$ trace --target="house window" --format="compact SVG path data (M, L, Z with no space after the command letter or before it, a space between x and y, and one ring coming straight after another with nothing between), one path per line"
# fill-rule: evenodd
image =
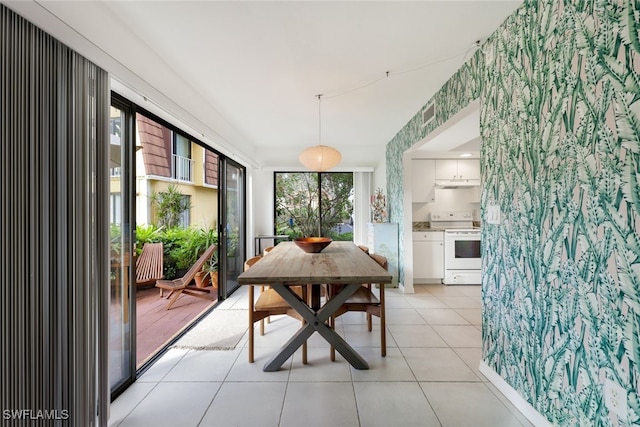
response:
M111 116L109 120L110 142L110 146L109 150L110 160L109 164L110 170L110 175L113 177L121 177L121 118L119 110L111 108L110 112Z
M193 160L191 160L191 142L185 137L174 132L173 149L173 178L182 182L193 182Z
M119 116L117 117L111 117L109 123L110 135L117 137L118 139L121 138L121 117Z
M179 222L179 226L183 228L188 228L190 225L191 198L191 196L187 195L183 195L182 197L183 201L183 206L188 206L188 208L182 211L180 215Z
M122 210L121 193L110 193L110 224L121 224L122 222L121 214Z
M335 240L353 241L353 206L354 194L352 173L275 172L275 214L276 234L286 234L292 237L311 236L321 236L330 237Z

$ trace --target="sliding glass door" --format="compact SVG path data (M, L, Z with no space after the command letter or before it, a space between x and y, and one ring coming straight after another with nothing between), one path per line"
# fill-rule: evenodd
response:
M222 165L224 178L222 192L222 219L220 223L220 240L224 245L221 249L221 265L223 269L221 277L225 278L222 290L224 298L238 287L237 277L243 270L245 255L245 243L246 239L245 230L245 171L243 167L228 158L223 158Z
M134 282L134 239L131 224L134 223L132 213L132 175L133 170L132 159L133 155L132 136L133 128L132 115L127 105L114 99L110 111L110 125L109 165L110 177L109 193L110 241L110 291L109 314L109 381L112 394L123 389L135 379L135 305L132 301L132 282Z
M242 272L245 258L245 168L213 151L178 128L113 93L110 121L110 139L109 210L111 237L110 256L109 357L109 376L112 398L116 396L135 380L137 371L149 365L193 323L215 305L219 298L229 296L238 286L237 277ZM188 286L198 289L205 298L196 298L184 293L169 307L169 301L158 296L157 280L183 279L212 244L219 248L197 272ZM150 257L155 261L162 260L160 272L149 277L137 274L135 265Z

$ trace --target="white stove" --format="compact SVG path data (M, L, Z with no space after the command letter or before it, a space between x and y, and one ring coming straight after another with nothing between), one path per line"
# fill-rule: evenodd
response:
M472 212L466 211L438 211L430 213L430 222L431 228L456 229L465 229L463 228L472 229L473 227L473 216Z
M473 227L473 213L468 211L444 211L440 212L432 212L430 216L430 228L444 229L444 275L443 284L449 285L462 284L468 284L477 285L481 284L481 230Z

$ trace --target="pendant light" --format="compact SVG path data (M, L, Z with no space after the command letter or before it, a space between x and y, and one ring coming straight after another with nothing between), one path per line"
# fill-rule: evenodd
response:
M317 146L310 147L301 152L299 159L300 163L312 171L321 172L326 171L336 166L341 160L341 155L339 151L334 148L321 144L321 99L322 95L317 95L318 100L319 122L319 142Z

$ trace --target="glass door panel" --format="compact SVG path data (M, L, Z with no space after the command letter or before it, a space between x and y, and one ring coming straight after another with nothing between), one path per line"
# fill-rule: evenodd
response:
M353 241L353 208L354 196L353 173L349 172L339 173L319 173L320 200L321 236L328 236L335 240L340 240Z
M181 279L213 243L218 245L219 185L219 162L218 155L202 146L192 139L180 134L177 129L153 116L137 113L135 119L136 131L136 251L141 260L146 248L161 245L163 261L162 275L139 280L135 283L136 307L136 366L139 371L152 363L173 341L182 332L218 299L218 280L216 257L205 263L195 276L193 288L201 289L207 299L192 297L193 293L184 293L167 309L171 300L166 298L158 298L159 289L155 287L157 279L170 280ZM176 162L170 161L177 158L182 166L175 168Z
M221 230L221 235L226 246L222 248L224 274L225 282L223 290L225 297L238 287L237 278L243 269L245 257L245 197L244 168L228 159L224 159L224 180L222 205L223 209L223 218Z
M135 373L133 340L131 292L131 284L133 256L130 220L130 178L130 144L128 120L128 113L113 105L110 109L110 145L109 149L110 183L110 299L109 312L109 382L112 393L134 379Z

